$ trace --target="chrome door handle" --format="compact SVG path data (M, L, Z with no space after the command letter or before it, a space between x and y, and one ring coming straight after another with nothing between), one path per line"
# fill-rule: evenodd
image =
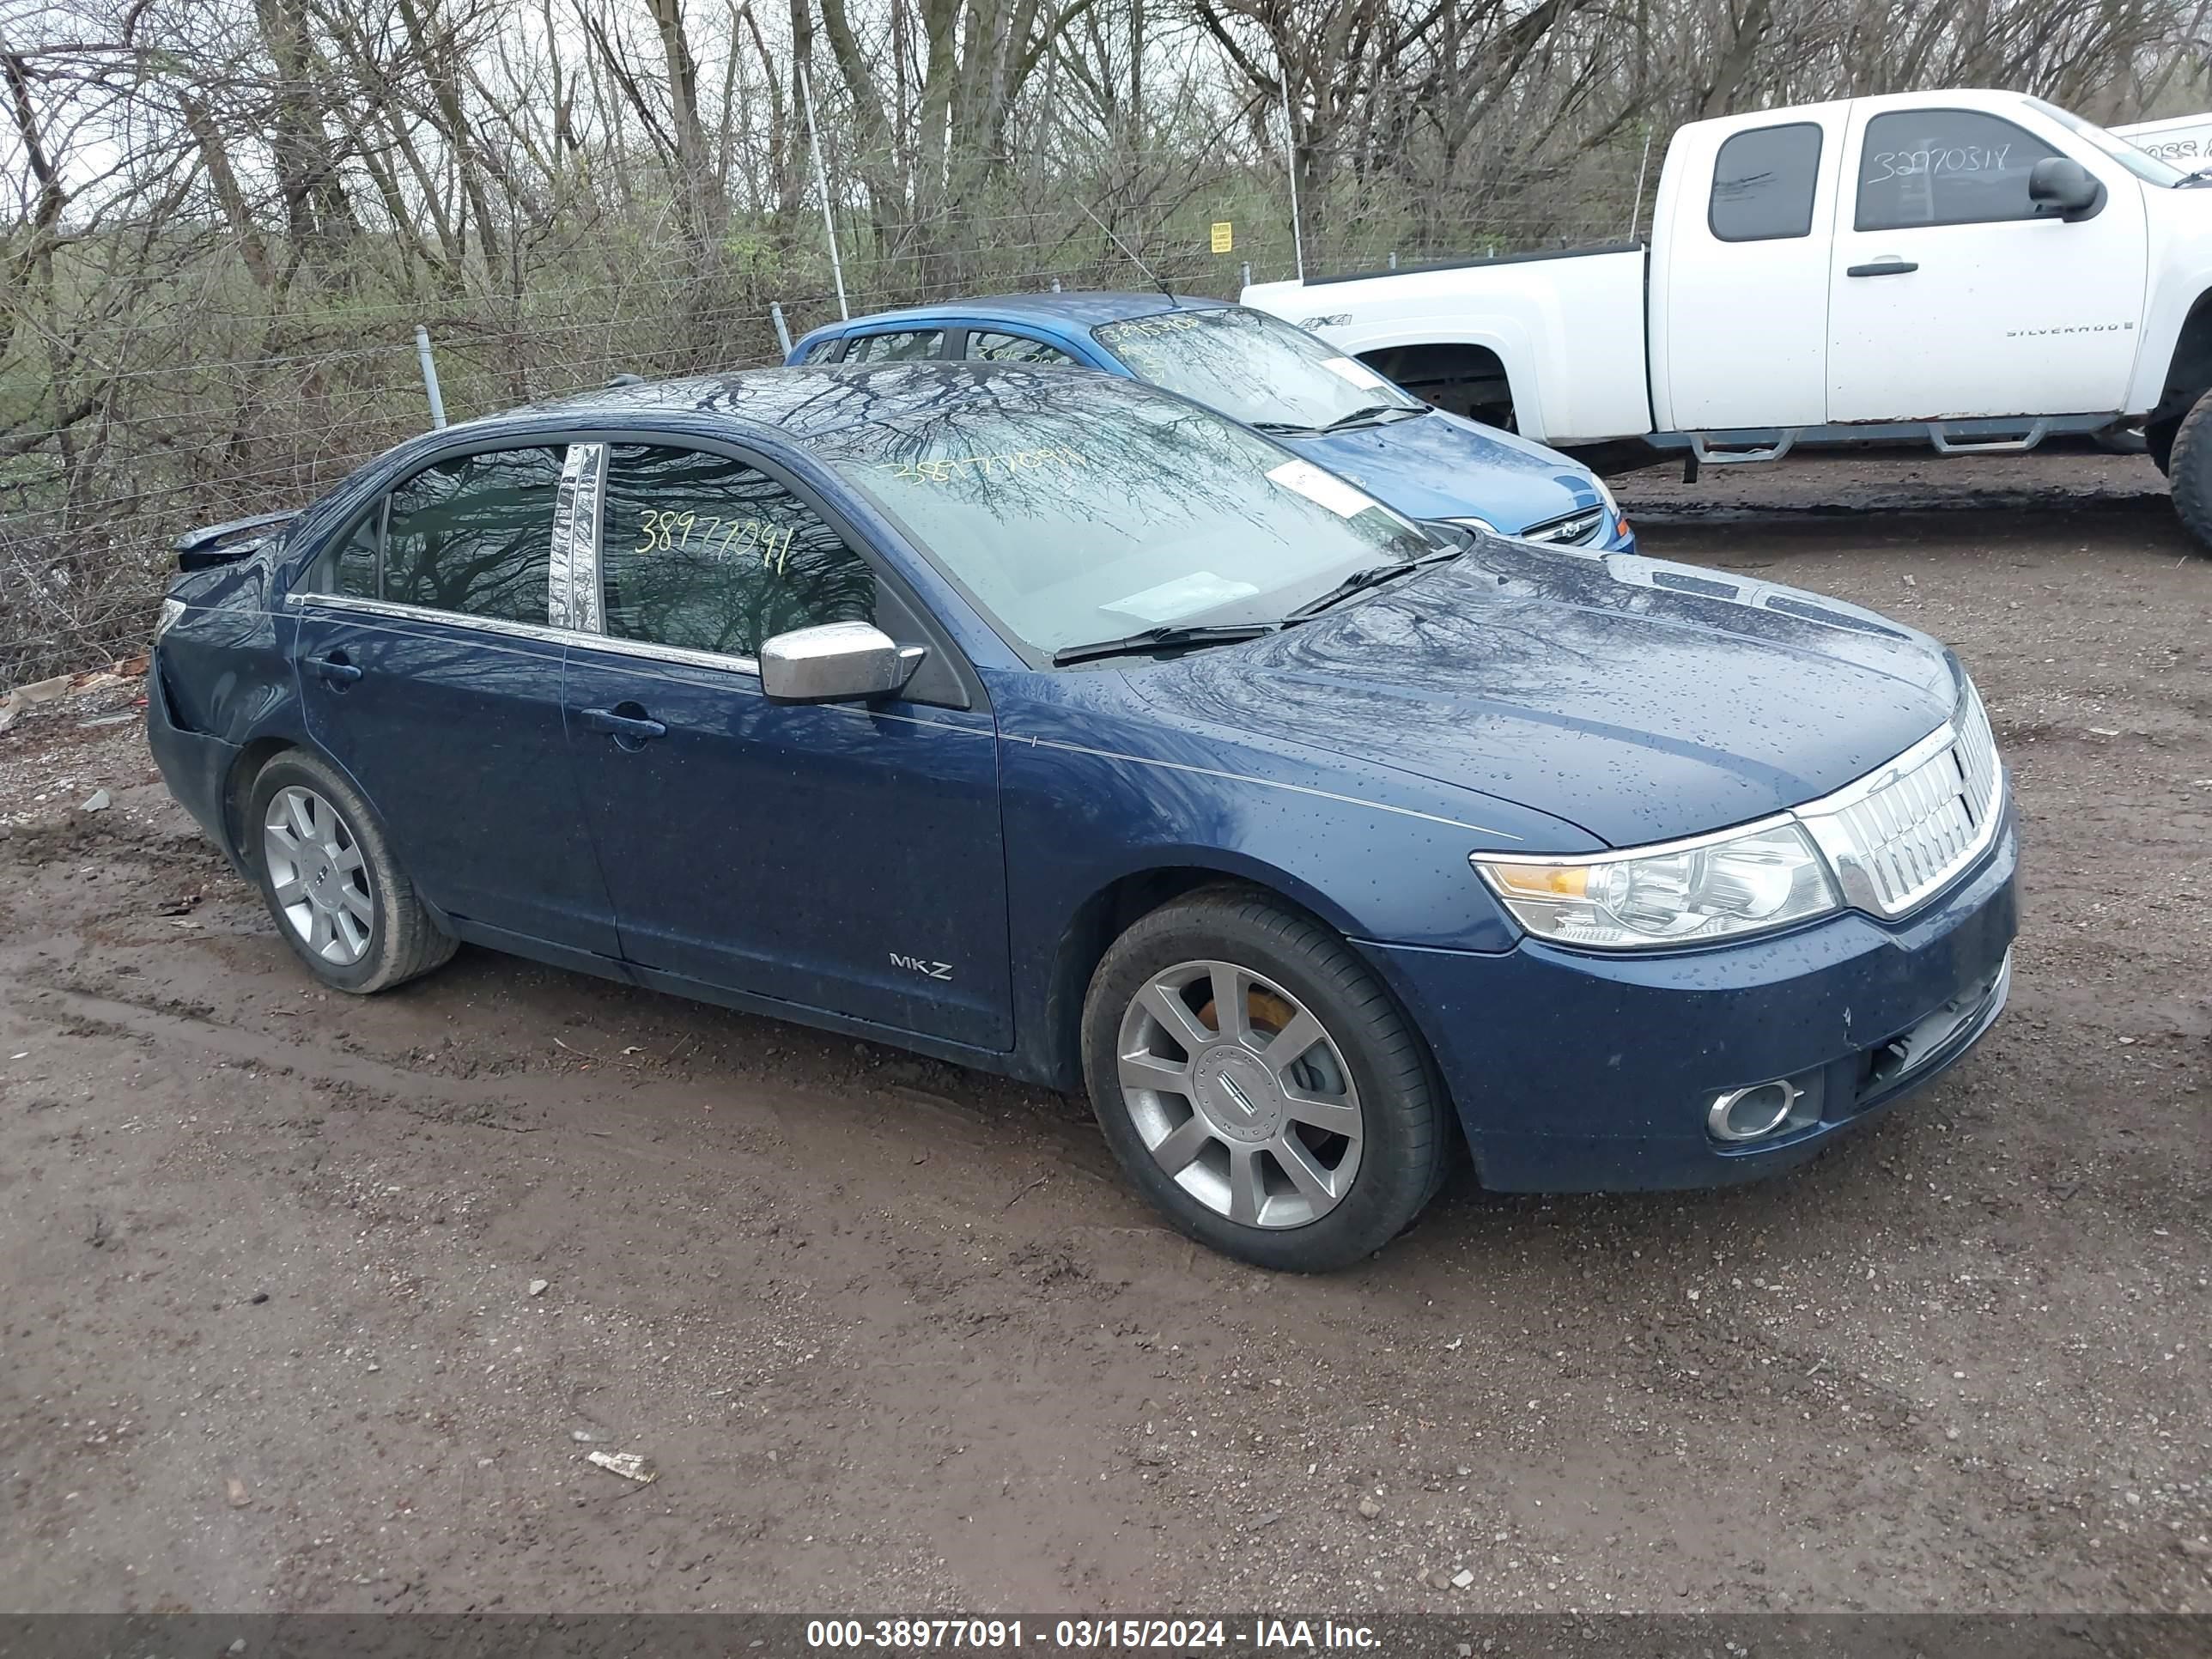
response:
M585 708L579 712L580 722L586 730L612 736L629 746L666 735L667 727L665 723L645 716L641 709L636 715L626 714L610 708Z

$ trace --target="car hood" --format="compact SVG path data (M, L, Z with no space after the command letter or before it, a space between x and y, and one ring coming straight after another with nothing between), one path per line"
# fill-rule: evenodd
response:
M1510 535L1599 503L1602 498L1592 474L1578 464L1524 438L1433 410L1416 416L1320 435L1282 437L1287 447L1350 479L1407 516L1425 519L1480 518Z
M1215 728L1301 744L1500 798L1577 824L1611 846L1630 846L1726 828L1822 796L1878 767L1936 729L1953 711L1959 684L1947 652L1930 638L1852 605L1736 576L1621 554L1592 554L1486 538L1453 563L1405 579L1288 630L1129 672L1128 684L1157 708Z

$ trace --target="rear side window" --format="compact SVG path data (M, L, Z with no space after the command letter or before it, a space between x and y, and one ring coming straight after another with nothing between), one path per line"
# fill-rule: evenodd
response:
M895 331L860 336L850 340L843 362L850 363L935 359L940 354L944 337L941 330Z
M967 356L973 360L1052 366L1077 366L1077 360L1066 351L1039 340L1013 333L971 330L967 336Z
M1867 125L1860 156L1855 227L1862 231L2021 220L2037 217L2027 188L2034 164L2059 152L2009 121L1978 112L1939 109L1893 112L1875 116Z
M783 632L829 622L875 619L877 586L874 571L819 515L776 480L736 459L669 447L629 445L611 449L603 512L602 569L605 629L610 635L732 656L755 657L763 641Z
M1823 135L1817 123L1796 123L1741 131L1724 141L1717 154L1709 209L1709 226L1717 240L1736 242L1805 237L1811 229Z
M544 625L548 622L551 526L563 454L557 448L540 447L493 451L441 461L393 489L388 500L383 550L383 599L466 615ZM340 589L345 589L347 559L341 554Z

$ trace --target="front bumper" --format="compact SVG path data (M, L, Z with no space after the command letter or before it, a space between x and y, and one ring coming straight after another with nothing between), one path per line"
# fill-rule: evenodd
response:
M1746 1180L1802 1164L1835 1137L1924 1085L1966 1054L2001 1013L2009 986L2009 951L2016 930L2017 819L2008 801L2001 830L1978 864L1947 892L1895 925L1854 911L1771 939L1661 956L1604 956L1524 939L1509 951L1485 954L1371 944L1362 945L1426 1035L1455 1104L1483 1184L1496 1190L1566 1192L1698 1188ZM1805 1121L1753 1143L1723 1144L1706 1131L1706 1108L1723 1091L1787 1078L1816 1103Z

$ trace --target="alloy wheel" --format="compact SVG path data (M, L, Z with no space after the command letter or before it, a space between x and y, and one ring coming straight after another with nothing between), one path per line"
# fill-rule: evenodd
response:
M311 954L340 967L360 962L370 946L375 907L361 848L350 828L330 801L311 788L288 785L270 797L264 817L263 856L278 911Z
M1121 1022L1117 1050L1121 1098L1142 1142L1164 1173L1199 1201L1237 1224L1273 1229L1304 1226L1328 1213L1349 1193L1358 1170L1364 1122L1358 1091L1340 1050L1319 1018L1284 988L1239 965L1220 961L1188 961L1155 973L1133 997Z

